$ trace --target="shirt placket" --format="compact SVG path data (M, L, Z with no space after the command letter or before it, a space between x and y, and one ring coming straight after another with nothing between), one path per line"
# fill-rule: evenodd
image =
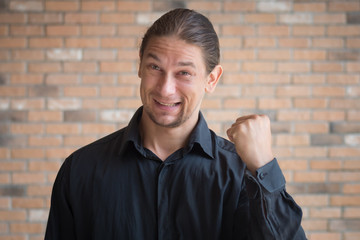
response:
M164 240L171 239L171 235L169 214L169 204L168 183L167 179L170 164L163 162L159 167L158 174L157 197L157 203L158 225L158 239L160 240Z

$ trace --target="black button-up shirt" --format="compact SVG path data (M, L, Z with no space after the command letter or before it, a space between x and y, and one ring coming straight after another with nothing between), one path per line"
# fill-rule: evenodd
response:
M142 146L138 127L142 112L141 107L133 117L128 126L77 151L67 158L61 168L54 184L49 217L45 239L50 240L110 240L114 239L149 240L155 239L168 240L182 239L186 240L237 239L272 239L277 240L306 239L301 226L302 211L285 190L285 179L275 159L257 171L257 176L253 177L237 154L233 144L217 135L209 129L201 113L199 115L199 120L189 139L187 146L175 152L162 162L155 154Z

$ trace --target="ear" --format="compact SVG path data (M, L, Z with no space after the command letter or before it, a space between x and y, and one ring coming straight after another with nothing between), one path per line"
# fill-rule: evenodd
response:
M208 75L206 84L205 89L206 92L208 93L212 93L214 91L217 84L223 72L223 69L221 65L218 65L214 67L214 68L209 75Z

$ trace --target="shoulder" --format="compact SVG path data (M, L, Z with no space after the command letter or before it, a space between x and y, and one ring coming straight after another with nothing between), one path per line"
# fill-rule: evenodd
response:
M94 159L102 159L105 155L109 156L118 154L120 148L124 143L125 142L124 135L126 128L124 128L119 130L101 138L87 145L82 147L71 154L70 157L71 158L75 160L85 158L87 159L87 161Z
M211 131L214 147L214 156L216 160L221 162L221 164L226 165L228 168L233 169L237 171L241 171L245 169L246 166L239 156L236 151L235 145L233 143L226 139L216 134L212 131Z

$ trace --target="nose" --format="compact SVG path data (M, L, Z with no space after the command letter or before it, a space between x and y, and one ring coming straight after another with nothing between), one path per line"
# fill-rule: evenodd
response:
M173 95L176 91L176 82L172 75L168 73L165 74L164 73L160 79L159 79L157 87L159 92L163 96L168 96Z

